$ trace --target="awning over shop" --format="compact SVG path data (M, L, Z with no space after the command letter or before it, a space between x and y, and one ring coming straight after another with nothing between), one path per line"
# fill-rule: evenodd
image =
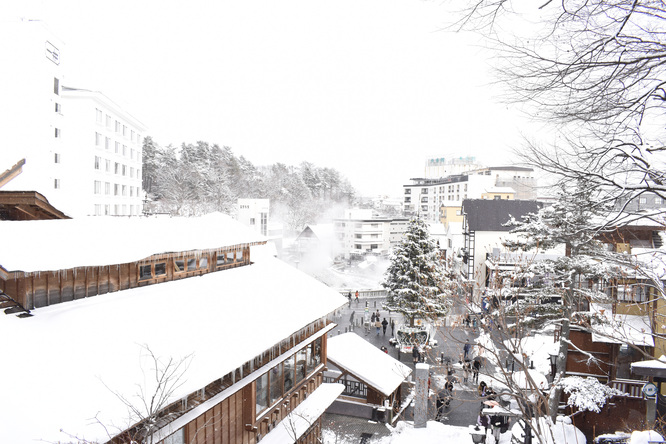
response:
M642 361L631 363L631 369L632 373L640 376L644 376L662 378L666 378L666 356L662 356L657 360L650 360Z

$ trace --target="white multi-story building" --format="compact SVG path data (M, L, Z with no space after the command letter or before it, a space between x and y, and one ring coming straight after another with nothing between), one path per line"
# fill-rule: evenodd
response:
M0 85L3 105L0 109L0 119L2 130L0 134L0 169L5 170L22 159L27 159L22 173L4 186L4 190L38 191L54 204L61 191L62 179L58 155L62 151L63 119L61 91L63 76L60 53L63 43L48 30L41 21L20 20L0 22L0 57L3 67L0 71Z
M429 178L411 178L412 183L404 186L403 211L406 216L413 216L417 215L429 222L438 222L443 218L442 207L449 207L460 208L464 199L493 198L492 190L509 187L516 191L511 197L517 199L534 199L536 195L534 181L531 168L515 167L493 167L479 169L462 174L433 179ZM506 188L502 194L505 199L508 193Z
M0 54L4 63L0 74L3 102L0 112L3 130L0 134L0 169L6 169L25 158L22 173L4 186L3 190L37 191L46 197L51 204L69 216L102 215L137 215L142 213L141 152L144 125L101 93L65 87L64 69L61 63L63 44L41 21L19 20L11 22L3 22L0 27Z
M402 240L407 227L408 220L401 218L389 218L373 217L372 210L346 210L344 218L334 220L336 234L343 247L343 254L346 259L354 258L359 259L367 254L386 255Z
M63 181L62 188L69 196L77 196L76 201L68 204L68 208L74 208L75 214L88 215L99 215L130 216L142 214L142 134L146 129L140 122L100 92L63 87L62 91L63 105L65 114L61 163L66 181Z

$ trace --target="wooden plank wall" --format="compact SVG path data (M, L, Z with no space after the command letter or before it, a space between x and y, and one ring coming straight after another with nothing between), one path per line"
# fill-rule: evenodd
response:
M174 260L190 257L186 254L178 253L167 255L157 255L143 261L106 266L82 267L71 269L26 274L18 272L7 280L0 280L0 289L15 299L25 307L29 309L37 308L87 297L171 280L180 279L250 264L249 247L242 250L243 258L241 262L231 262L218 269L215 265L216 253L211 251L208 255L208 268L186 273L173 273ZM153 263L166 262L167 274L156 278L139 281L139 265Z
M254 444L256 441L255 434L245 430L242 418L243 400L243 394L241 390L221 402L188 424L185 431L185 441L189 444Z

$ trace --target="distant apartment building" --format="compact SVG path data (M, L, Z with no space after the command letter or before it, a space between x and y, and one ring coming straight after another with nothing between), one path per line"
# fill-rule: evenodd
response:
M141 172L141 142L145 127L137 120L101 93L66 87L64 69L61 63L64 44L40 21L18 20L4 23L0 27L0 53L6 66L0 73L4 106L0 112L3 125L0 154L0 169L8 168L25 158L21 173L2 188L8 191L36 191L43 195L52 205L70 216L101 215L140 215L142 209Z
M347 210L343 219L334 219L334 228L337 236L342 245L342 254L345 259L362 259L366 254L387 255L395 245L401 241L407 228L408 219L402 218L386 218L373 216L372 210Z
M403 214L408 217L417 215L429 222L439 222L445 214L444 208L452 209L461 208L463 199L519 199L523 200L535 198L535 184L531 168L515 167L489 167L470 171L460 174L437 178L413 178L411 184L403 186L404 193L403 202Z

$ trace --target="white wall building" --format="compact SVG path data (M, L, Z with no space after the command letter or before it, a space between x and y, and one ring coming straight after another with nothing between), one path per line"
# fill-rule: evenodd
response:
M439 222L442 216L441 211L441 206L454 207L461 207L463 199L476 199L481 198L490 190L498 187L511 188L516 191L513 198L524 200L534 199L536 195L536 188L531 168L517 167L491 167L474 170L461 174L437 178L413 178L411 184L404 185L403 212L405 216L411 216L418 215L428 222Z
M407 227L408 219L401 219L373 217L372 210L345 210L345 219L334 219L336 235L342 244L344 259L356 258L361 259L365 254L388 255L393 246L397 245L402 239Z
M146 128L137 120L101 93L92 91L63 87L62 94L65 115L61 159L64 175L62 189L70 197L75 197L74 201L67 204L67 208L72 208L72 213L79 215L101 215L126 216L141 215L143 202L142 183L142 134Z
M238 221L254 230L256 232L268 237L270 205L269 199L238 199L237 218Z
M62 152L63 118L61 87L64 78L60 54L63 43L45 27L41 21L23 21L0 22L0 59L3 67L0 71L0 95L4 104L0 109L0 120L2 124L0 135L0 169L5 170L25 157L26 161L22 173L7 184L3 189L39 191L53 204L62 192L61 188L63 176L57 155Z
M0 27L0 51L5 69L0 70L4 106L0 112L3 128L0 138L0 168L7 168L22 159L27 160L20 174L2 189L36 191L44 195L51 204L69 216L104 215L138 215L142 213L141 167L142 161L142 134L146 129L143 124L101 93L67 87L61 60L64 44L40 21L22 20L2 23Z

